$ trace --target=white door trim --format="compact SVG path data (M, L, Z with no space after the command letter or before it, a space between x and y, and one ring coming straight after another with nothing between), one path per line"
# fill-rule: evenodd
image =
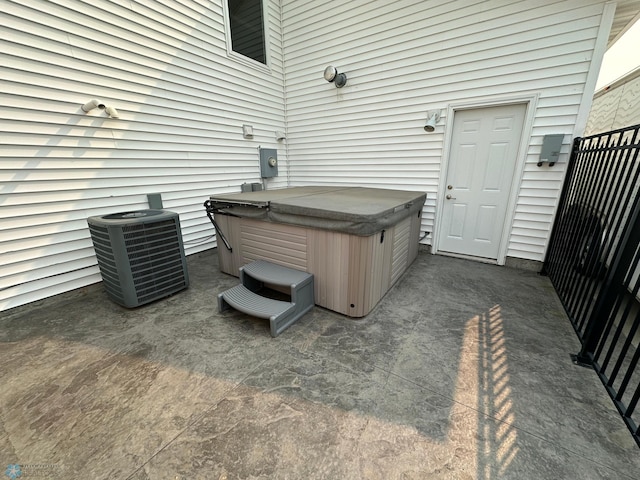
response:
M509 238L512 228L516 205L524 171L528 149L531 139L533 124L539 96L536 92L531 94L511 97L488 97L477 99L472 102L468 102L449 104L447 110L444 145L437 194L434 231L439 233L442 222L442 213L444 201L446 179L449 166L449 159L453 140L452 135L455 111L479 108L494 107L516 104L525 104L526 108L524 121L511 188L500 244L497 265L505 265ZM439 253L439 235L433 234L432 254Z

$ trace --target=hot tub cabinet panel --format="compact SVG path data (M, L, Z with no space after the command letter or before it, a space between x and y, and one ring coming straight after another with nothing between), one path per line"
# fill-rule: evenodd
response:
M220 271L237 276L240 267L255 260L262 259L284 266L313 273L315 280L315 304L351 317L361 317L367 315L404 272L417 256L421 213L425 195L413 193L419 202L411 202L410 208L403 204L402 217L393 224L368 235L359 235L345 231L282 223L268 219L267 210L249 215L263 217L258 219L238 214L238 209L226 208L218 211L214 217L220 229L232 248L230 252L219 239L218 246ZM371 229L370 225L362 226L349 225L346 230L353 228ZM251 194L243 194L243 201L250 200ZM285 189L275 195L287 195ZM343 196L349 192L340 191Z

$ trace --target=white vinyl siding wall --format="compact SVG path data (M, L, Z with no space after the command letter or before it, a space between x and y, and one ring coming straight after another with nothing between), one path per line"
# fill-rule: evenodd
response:
M599 91L595 94L592 107L587 124L585 135L592 135L639 124L640 120L640 69L636 69L606 88Z
M223 0L49 0L0 0L0 133L0 311L101 280L86 223L87 216L147 208L147 193L161 193L165 208L179 213L187 255L216 245L202 203L212 194L238 191L243 182L260 182L258 147L279 148L279 177L267 180L268 188L303 185L356 185L424 191L428 194L422 222L423 243L430 244L437 212L448 110L451 105L522 97L538 98L508 248L508 256L539 261L543 260L571 140L585 105L585 86L600 60L594 52L603 16L604 0L526 1L482 0L353 0L349 2L310 0L266 0L267 67L230 51ZM560 162L552 168L536 166L543 134L566 134ZM85 114L79 107L94 97L119 110L120 119L111 119L98 109ZM330 63L348 75L348 85L338 90L321 75ZM431 135L423 131L427 110L440 110L444 115ZM253 125L254 138L242 137L242 124ZM275 141L275 130L287 132L286 141Z
M538 99L507 255L542 262L563 177L566 162L603 13L603 2L576 0L565 1L507 2L502 1L354 0L350 2L283 0L283 31L285 47L288 133L291 185L342 184L427 191L421 234L433 233L447 118L441 118L434 133L428 134L423 130L428 110L441 110L445 115L449 105L475 102L488 97L497 99L536 94ZM544 134L566 134L560 162L552 168L536 166ZM348 84L339 90L321 77L326 65L333 65L348 76Z
M258 146L279 148L280 177L268 180L269 188L286 187L286 152L275 139L275 130L285 130L282 45L279 2L268 2L267 44L270 65L257 67L227 55L223 0L141 1L1 0L0 17L3 26L0 41L0 130L3 134L0 163L0 310L101 281L86 221L89 216L148 208L147 193L161 193L165 208L179 213L187 255L216 245L202 204L211 194L238 191L243 182L260 182ZM110 119L98 108L86 114L79 107L94 97L119 111L120 119ZM242 137L242 124L251 124L255 130L253 140Z

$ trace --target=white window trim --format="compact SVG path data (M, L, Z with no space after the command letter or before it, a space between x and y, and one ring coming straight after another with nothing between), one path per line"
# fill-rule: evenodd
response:
M226 43L227 56L231 59L266 72L270 72L271 59L270 52L270 25L268 19L268 6L269 0L262 0L262 7L265 49L265 54L266 64L264 64L251 58L234 51L232 47L232 43L230 19L229 13L228 0L223 0L224 24Z

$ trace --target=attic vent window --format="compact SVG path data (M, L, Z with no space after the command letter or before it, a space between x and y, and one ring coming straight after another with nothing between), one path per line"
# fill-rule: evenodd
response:
M266 65L265 31L264 24L262 0L227 0L232 49L233 51Z

